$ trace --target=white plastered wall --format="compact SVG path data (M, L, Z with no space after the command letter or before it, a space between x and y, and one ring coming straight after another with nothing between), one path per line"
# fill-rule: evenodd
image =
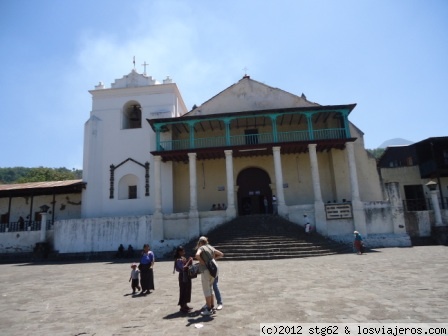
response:
M329 152L318 152L319 175L323 202L341 202L345 199L351 201L351 190L348 164L345 150L334 149ZM310 162L308 153L281 155L285 202L288 206L314 203L314 197L312 183ZM225 160L197 160L197 169L198 211L208 211L214 203L227 203L227 195L225 191L218 191L218 187L222 186L226 187ZM357 159L357 169L361 200L366 201L381 201L382 197L378 174L371 164L367 155L363 155L365 150L361 149L361 159ZM189 165L184 163L174 163L174 212L184 212L189 210ZM240 172L247 168L259 168L267 172L271 180L272 193L278 193L276 190L274 165L272 156L258 156L254 157L233 158L235 194L236 201L237 190L236 181Z
M84 172L84 180L88 184L83 196L83 205L82 214L84 218L111 216L147 215L154 212L154 168L153 157L149 152L155 149L155 134L146 120L158 117L166 117L179 114L179 106L177 96L177 87L173 84L145 87L97 90L91 91L93 99L91 116L85 127ZM172 163L162 163L162 211L167 212L172 212ZM122 122L123 108L130 102L135 102L141 106L142 119L141 128L123 129ZM118 199L118 184L121 178L129 174L134 175L139 182L137 189L137 199ZM150 195L145 197L145 170L143 166L146 162L150 162ZM113 198L110 198L110 165L115 166L113 184L114 189Z

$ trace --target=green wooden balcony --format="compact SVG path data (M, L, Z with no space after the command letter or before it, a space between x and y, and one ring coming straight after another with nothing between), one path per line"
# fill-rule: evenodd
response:
M343 128L333 128L329 129L321 129L309 131L294 131L288 132L266 133L243 135L231 135L227 138L226 136L200 138L161 141L157 144L158 146L157 151L173 151L204 148L229 147L247 146L250 145L282 143L307 142L314 140L346 139L346 130Z
M347 141L355 141L351 138L348 117L355 104L348 105L316 106L299 107L265 110L196 115L186 115L176 118L169 118L147 119L156 135L156 147L152 154L161 156L163 161L189 162L188 152L195 152L198 159L217 159L226 157L224 150L233 150L233 156L271 155L272 147L279 146L283 154L300 153L307 152L309 143L317 144L317 151L327 151L331 149L343 149Z

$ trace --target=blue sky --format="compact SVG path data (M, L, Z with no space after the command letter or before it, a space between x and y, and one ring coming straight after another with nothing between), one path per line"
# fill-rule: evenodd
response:
M391 138L404 138L415 142L434 136L448 136L448 113L445 100L448 94L448 1L444 0L237 0L220 1L142 0L127 1L109 0L0 0L0 63L3 67L0 77L0 132L2 139L0 167L53 167L82 168L83 128L91 109L90 90L101 81L108 87L116 79L128 74L133 69L132 58L136 56L136 70L143 74L143 62L148 63L147 73L161 82L168 74L177 84L188 108L202 103L239 80L246 70L253 79L298 95L305 94L309 100L325 105L358 103L349 119L365 133L366 148L376 148Z

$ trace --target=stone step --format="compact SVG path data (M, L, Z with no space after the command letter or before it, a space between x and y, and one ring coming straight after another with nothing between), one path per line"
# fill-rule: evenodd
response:
M226 255L225 259L221 259L217 262L236 260L260 260L281 259L304 258L311 257L331 255L338 254L337 252L320 252L318 253L300 253L270 254L262 254L258 255L254 254L246 255Z
M295 224L288 221L282 217L270 215L255 215L251 216L238 217L231 221L220 226L207 234L211 245L220 250L225 254L224 260L240 260L273 259L300 258L352 252L351 246L335 242L316 233L311 235L307 235L302 228ZM184 245L187 251L195 248L198 237Z
M226 257L232 255L257 254L261 254L265 253L270 254L290 254L297 253L295 254L306 253L310 253L314 254L322 252L329 252L333 253L342 252L346 249L334 249L322 247L310 246L298 248L299 247L274 247L259 249L254 248L250 249L237 247L232 249L227 249L217 246L216 248L224 253Z
M320 243L320 244L300 241L294 242L276 241L267 242L262 244L254 242L250 243L246 242L242 243L236 242L229 242L225 243L221 242L212 246L228 249L236 248L243 249L254 249L261 250L259 249L280 248L314 248L318 247L323 248L337 248L341 245L335 244L330 244Z
M320 245L332 245L339 246L340 243L330 240L319 238L306 238L296 237L276 236L273 235L269 236L263 236L235 237L221 237L219 240L215 239L212 240L216 242L219 241L221 245L228 245L235 244L242 245L246 244L255 245L286 244L297 244ZM209 237L210 242L212 237Z
M326 249L315 249L313 250L311 249L299 251L291 250L269 249L271 250L255 251L244 251L226 252L224 253L226 258L228 257L244 255L260 256L265 255L294 255L311 254L316 255L314 254L327 253L335 253L337 252Z

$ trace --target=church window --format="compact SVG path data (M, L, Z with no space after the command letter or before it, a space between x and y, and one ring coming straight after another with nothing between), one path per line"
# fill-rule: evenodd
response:
M129 186L128 189L128 196L129 194L128 198L131 199L136 199L137 197L137 186L135 185L131 186Z

